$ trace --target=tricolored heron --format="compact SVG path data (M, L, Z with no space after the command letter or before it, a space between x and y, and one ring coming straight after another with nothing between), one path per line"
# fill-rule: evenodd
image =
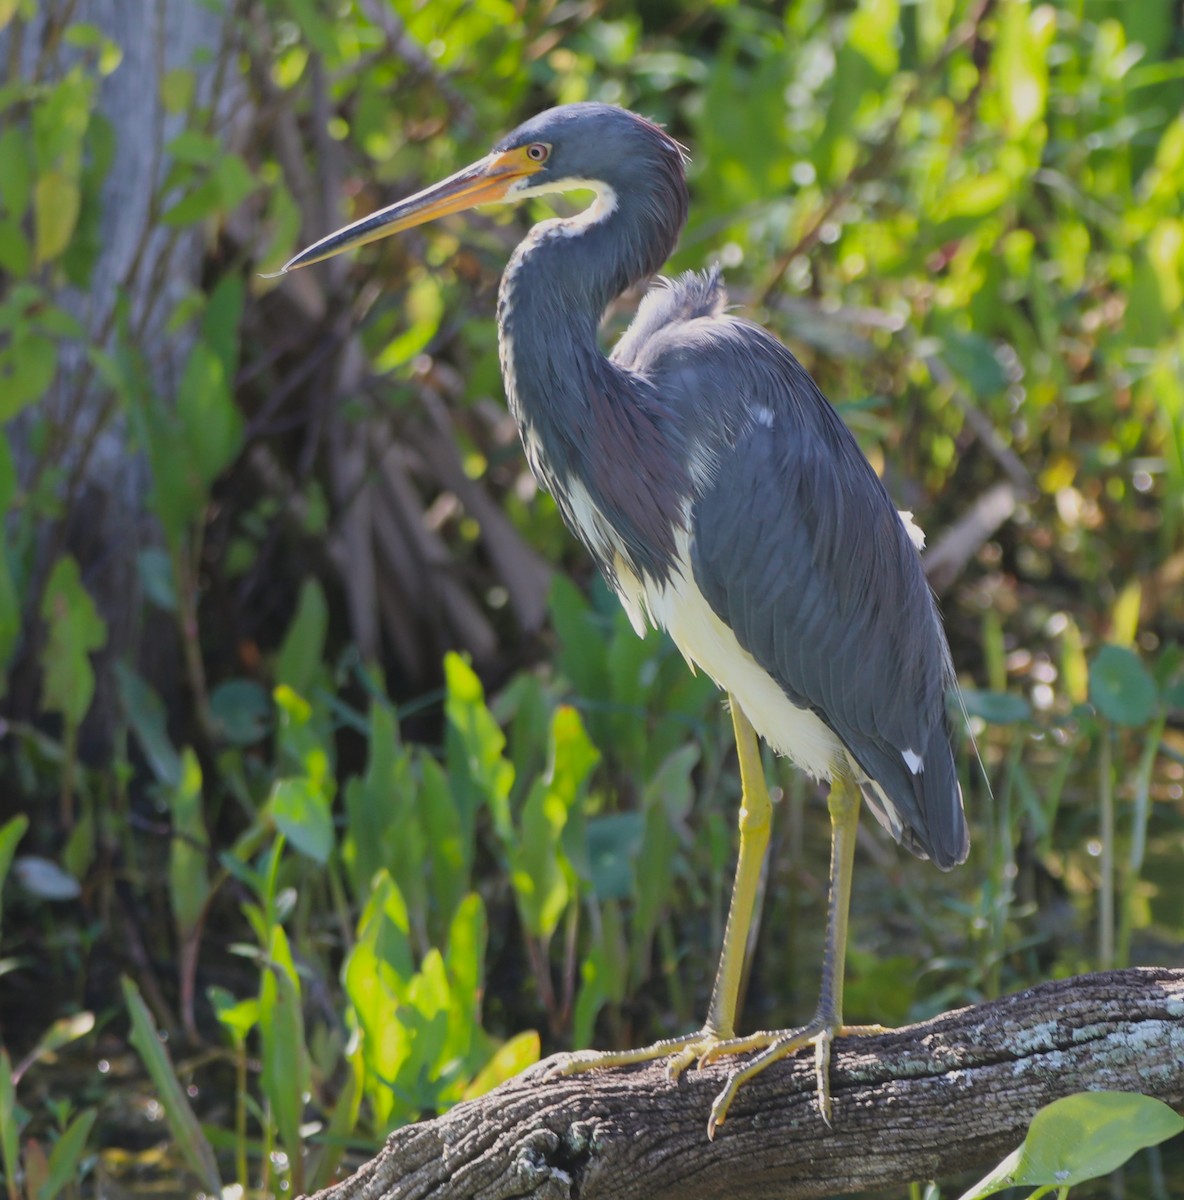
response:
M658 271L675 246L689 207L682 151L660 127L623 109L598 103L559 106L525 122L478 162L436 185L325 237L285 264L285 272L434 218L495 201L591 188L596 200L578 216L536 223L512 257L501 282L497 313L504 384L530 466L613 587L640 634L649 622L666 629L689 663L709 674L730 697L742 785L739 856L725 936L706 1023L700 1031L633 1051L571 1055L560 1069L567 1072L668 1058L672 1077L696 1060L757 1051L733 1072L711 1109L709 1135L721 1124L741 1083L806 1044L815 1046L820 1104L829 1120L828 1062L832 1038L880 1028L843 1026L842 997L853 853L861 794L881 824L911 851L947 869L965 859L968 841L945 701L953 674L946 640L907 525L845 425L792 354L766 330L726 311L726 294L717 271L660 281L645 295L634 321L607 358L598 346L598 323L611 300ZM832 844L825 953L817 1015L803 1028L735 1036L738 992L772 813L756 735L817 779L828 780Z

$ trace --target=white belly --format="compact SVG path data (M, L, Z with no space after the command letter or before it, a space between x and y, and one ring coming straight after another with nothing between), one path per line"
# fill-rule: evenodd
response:
M829 779L835 764L846 760L846 751L834 733L813 712L795 706L765 670L739 644L732 630L716 615L693 582L686 531L678 534L676 563L668 580L662 583L639 580L618 557L618 593L635 629L643 635L647 616L652 623L666 630L689 663L703 671L735 698L758 734L777 752L784 755L817 779Z

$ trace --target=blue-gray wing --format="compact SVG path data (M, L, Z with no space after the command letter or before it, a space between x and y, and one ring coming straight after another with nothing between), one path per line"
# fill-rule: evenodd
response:
M916 548L885 489L844 424L788 350L758 326L718 315L666 327L628 365L642 370L685 419L687 443L712 470L702 472L690 514L691 554L695 582L717 615L798 707L811 709L832 729L869 780L864 790L873 807L896 813L891 823L909 848L945 868L964 860L969 845L952 750L947 694L953 683L948 648Z

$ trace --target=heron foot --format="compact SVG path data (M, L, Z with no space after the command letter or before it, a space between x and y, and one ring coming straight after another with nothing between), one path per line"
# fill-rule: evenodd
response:
M843 1025L840 1019L821 1013L809 1024L796 1029L758 1032L742 1037L719 1040L699 1057L699 1065L703 1066L724 1055L743 1054L756 1050L760 1052L755 1058L732 1071L724 1087L714 1100L708 1122L708 1136L712 1139L723 1122L741 1086L774 1063L808 1046L814 1046L817 1097L821 1114L827 1125L831 1126L832 1106L829 1083L829 1067L832 1042L838 1037L869 1036L886 1032L886 1028L879 1025Z
M547 1073L551 1076L568 1076L591 1070L640 1064L666 1058L666 1077L673 1082L694 1062L704 1062L714 1050L735 1040L708 1026L692 1034L660 1040L642 1048L622 1051L580 1051L565 1055L561 1061Z

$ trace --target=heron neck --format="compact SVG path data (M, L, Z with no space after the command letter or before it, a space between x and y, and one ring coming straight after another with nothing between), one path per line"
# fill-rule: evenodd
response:
M554 497L570 527L581 537L611 581L622 558L635 574L664 575L674 554L674 529L681 520L684 472L670 424L648 382L605 358L598 341L598 325L605 308L625 287L657 270L673 246L681 221L676 212L666 231L647 230L620 207L598 222L549 222L535 228L513 256L502 280L498 307L501 360L507 395L533 474Z
M587 388L614 371L601 350L598 335L599 322L608 305L631 285L657 272L673 250L686 213L686 193L680 179L680 194L664 204L659 196L602 194L588 212L566 220L547 221L535 226L513 254L503 276L499 293L498 320L503 372L512 411L524 427L559 417L566 426L587 403Z

